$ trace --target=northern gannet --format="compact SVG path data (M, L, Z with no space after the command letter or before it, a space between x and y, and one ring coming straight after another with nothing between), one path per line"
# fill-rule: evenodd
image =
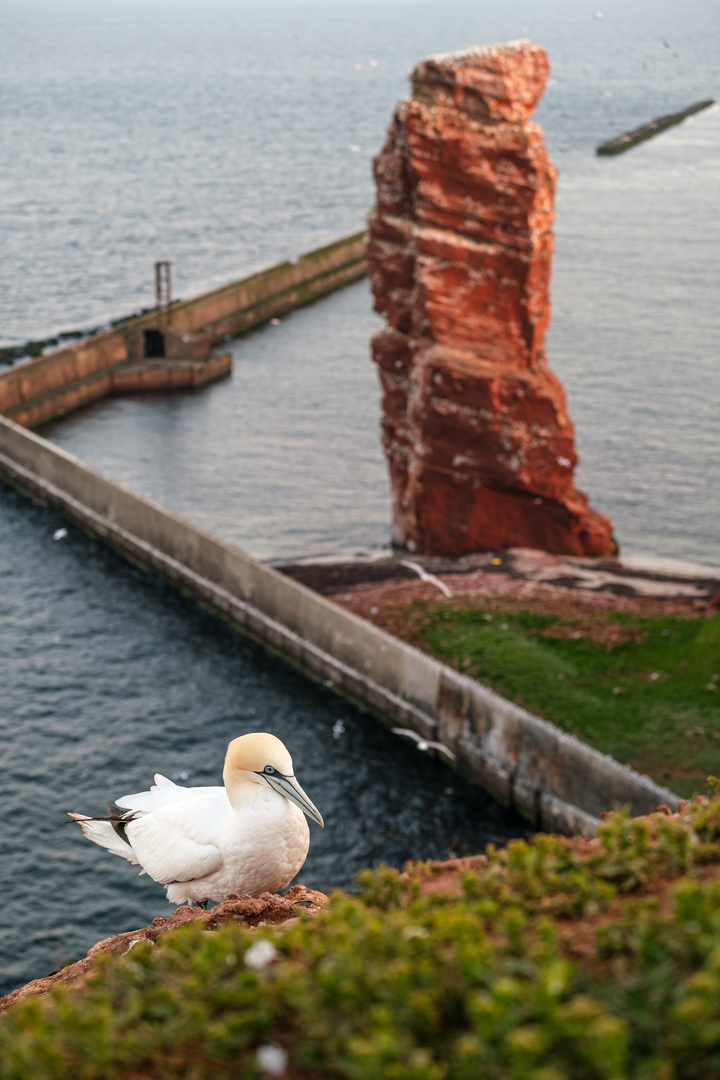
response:
M297 782L289 752L279 738L267 733L248 733L229 742L223 772L224 787L181 787L158 773L150 790L118 799L105 819L70 813L87 838L137 866L165 887L170 903L220 901L233 892L255 896L285 887L303 866L309 846L309 829L305 815L324 826L323 818Z

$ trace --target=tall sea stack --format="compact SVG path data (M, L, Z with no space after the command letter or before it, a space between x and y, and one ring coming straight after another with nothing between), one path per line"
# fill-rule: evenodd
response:
M589 508L587 498L572 485L577 456L562 385L547 367L543 345L550 316L549 288L556 171L549 160L540 128L528 120L543 91L549 68L546 52L524 40L509 44L432 57L420 63L411 75L412 97L397 106L384 146L374 163L378 203L371 214L368 258L376 309L388 323L371 341L383 388L383 442L390 468L394 503L393 542L424 554L457 556L481 550L528 546L563 554L602 556L616 552L610 521Z

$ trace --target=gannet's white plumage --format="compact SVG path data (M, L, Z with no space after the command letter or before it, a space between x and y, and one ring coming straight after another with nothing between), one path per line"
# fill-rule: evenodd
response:
M233 892L256 895L285 887L304 864L309 845L309 830L305 814L323 826L323 818L295 779L291 756L279 738L267 733L251 733L233 740L228 746L223 774L224 787L183 788L157 773L151 790L119 798L103 820L72 813L87 838L135 865L165 887L170 903L220 901Z

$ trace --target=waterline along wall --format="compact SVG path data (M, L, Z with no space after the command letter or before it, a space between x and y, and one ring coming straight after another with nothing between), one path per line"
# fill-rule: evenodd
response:
M163 576L241 630L347 697L391 721L447 746L456 756L459 770L494 795L502 804L515 806L543 830L591 835L602 812L627 803L634 815L647 813L662 803L675 806L678 798L666 790L424 654L156 504L107 479L71 455L11 421L0 417L0 475L25 492L59 509L81 527L104 540L134 562Z
M288 261L185 302L176 303L166 310L128 319L122 325L0 374L0 414L30 428L112 392L195 387L230 372L232 361L230 354L211 356L211 347L228 338L238 335L354 281L366 273L365 246L366 232L362 231L304 255L294 262ZM146 349L149 334L161 348Z

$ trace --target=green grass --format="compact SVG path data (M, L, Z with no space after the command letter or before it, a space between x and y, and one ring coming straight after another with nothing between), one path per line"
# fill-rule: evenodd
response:
M433 869L419 864L403 876L384 867L360 875L361 895L334 894L329 911L279 928L224 925L211 934L195 926L166 934L157 945L139 944L120 961L105 953L87 981L19 1004L0 1019L0 1080L217 1080L260 1077L258 1050L271 1045L285 1051L292 1080L720 1080L720 797L698 798L679 816L632 820L618 812L602 824L594 845L548 836L513 842L503 851L488 850L488 865L463 873L455 895L422 888ZM260 937L273 942L275 953L261 970L253 969L247 951Z
M707 774L720 774L720 615L709 619L631 617L621 615L593 616L593 624L602 637L603 623L617 623L624 632L638 637L610 647L584 636L556 638L540 635L549 628L571 634L574 621L522 612L489 614L481 609L418 607L415 612L421 646L440 659L495 688L498 692L621 761L630 764L687 797L703 787Z

